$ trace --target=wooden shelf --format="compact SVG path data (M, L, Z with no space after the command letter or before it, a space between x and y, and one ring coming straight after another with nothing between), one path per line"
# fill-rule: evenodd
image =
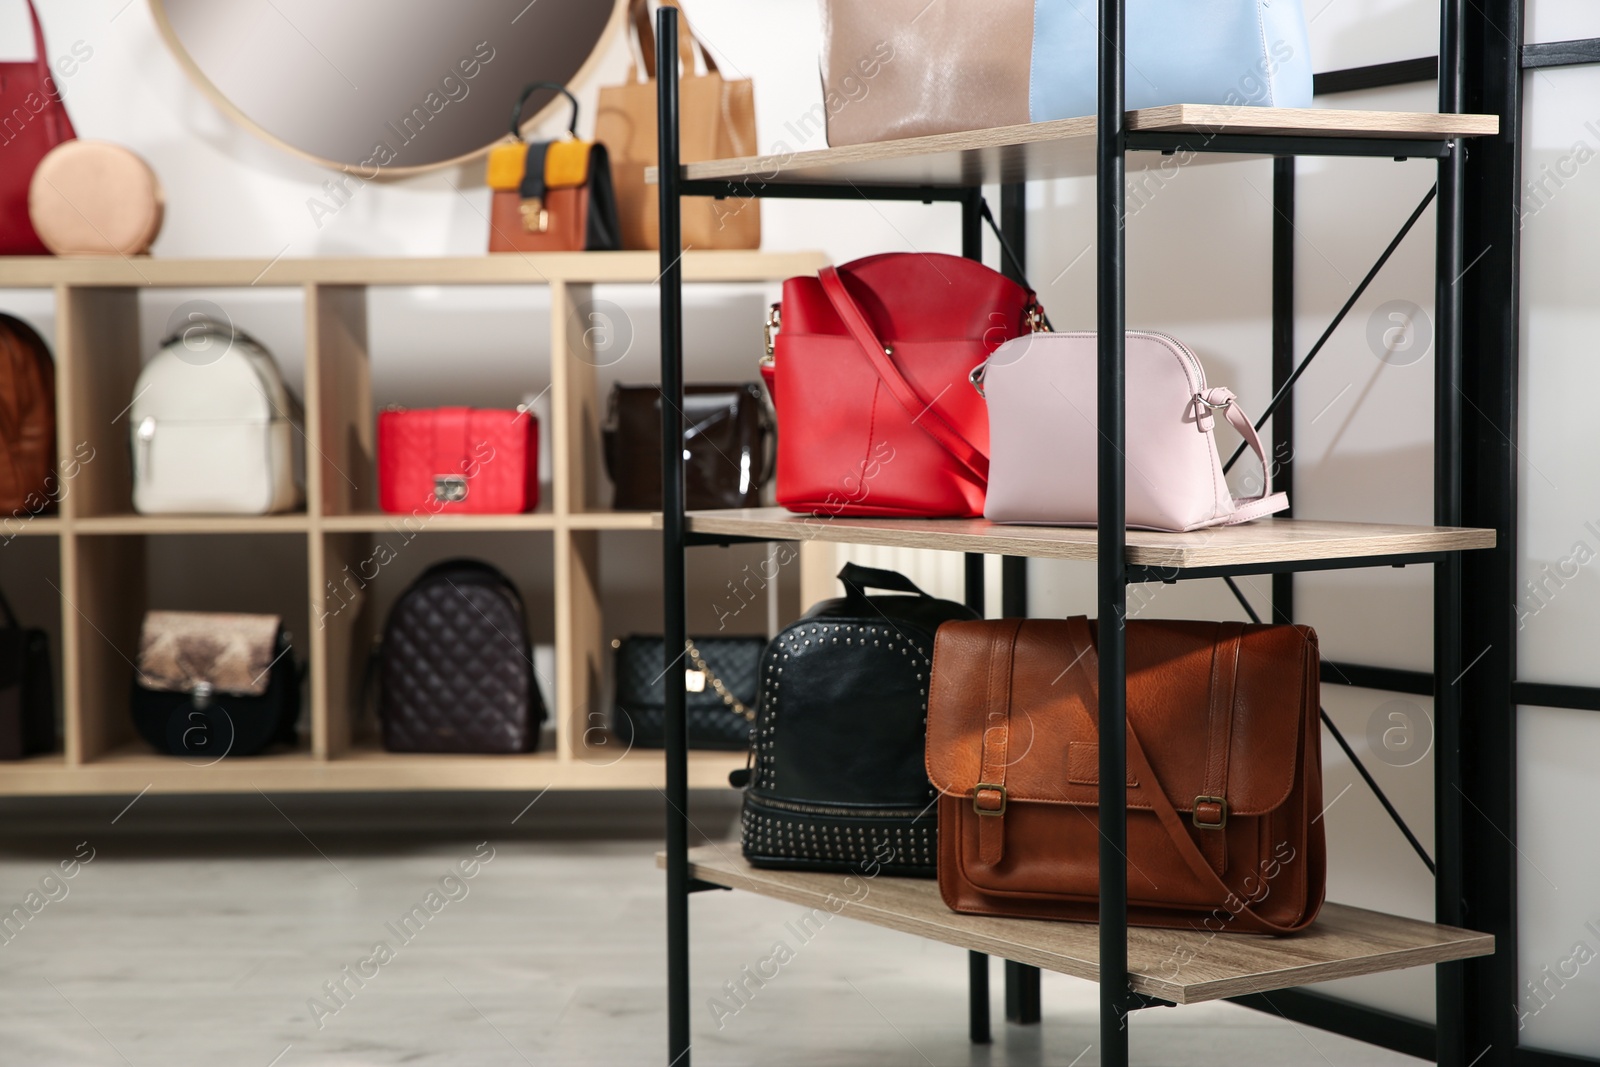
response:
M304 512L268 515L147 515L131 514L73 518L70 525L75 532L87 534L116 535L145 534L228 534L303 533L311 529L311 520Z
M630 624L606 616L604 530L654 530L658 516L608 511L600 464L604 403L597 362L582 325L598 284L654 285L660 273L659 253L624 252L410 258L214 259L0 257L0 290L43 289L52 308L48 339L55 359L58 437L82 454L57 516L0 520L0 541L23 536L58 539L50 583L59 593L59 695L64 753L52 758L0 765L0 795L245 791L250 790L647 789L666 785L662 754L587 748L583 740L604 713L610 635ZM379 511L370 312L373 286L516 285L547 307L547 328L529 351L548 351L548 421L542 429L552 471L538 512L524 515L392 515ZM305 509L284 515L138 515L133 510L127 406L149 348L144 288L201 288L225 308L252 288L270 287L303 308ZM503 562L516 555L543 640L554 643L554 671L546 690L553 728L548 752L524 757L402 756L362 746L363 666L398 578L384 564L416 533L500 533L479 553ZM146 586L149 563L171 561L169 536L256 535L196 552L193 588L211 606L282 613L291 627L306 674L305 750L199 768L139 745L126 707L143 612L183 598ZM820 252L690 251L682 259L686 280L699 283L771 282L813 273L828 260ZM728 771L745 764L743 754L704 754L690 760L693 785L724 788ZM458 548L424 538L416 563ZM531 382L517 371L506 395L519 395Z
M786 154L692 163L682 166L684 179L746 183L971 186L1090 175L1095 173L1096 120L1091 116ZM1496 134L1498 116L1321 109L1290 109L1181 104L1129 111L1126 126L1131 131L1209 135L1428 140ZM1128 171L1163 166L1163 156L1154 152L1129 152ZM1199 153L1197 158L1219 161L1241 157ZM649 168L646 181L655 182L655 169Z
M0 516L0 545L14 536L57 536L63 528L61 519L55 515L40 515L31 517L23 514L11 516Z
M1129 928L1128 963L1133 990L1181 1005L1493 954L1494 936L1336 904L1327 904L1309 930L1283 938L1184 930ZM689 859L691 877L813 908L822 907L862 921L1092 981L1098 980L1098 928L1095 924L1014 919L953 913L946 907L933 880L752 869L742 858L737 843L691 849Z
M665 759L659 750L633 750L619 760L605 753L564 758L551 750L525 755L394 754L375 748L355 748L333 759L317 759L307 750L225 759L211 766L159 754L136 742L79 766L68 765L60 754L0 764L0 795L65 795L136 794L148 787L152 793L341 792L346 791L536 791L547 788L585 790L643 790L665 788ZM689 761L690 788L727 788L728 772L746 766L745 753L692 752Z
M498 254L468 257L358 258L163 259L151 257L0 257L0 289L63 285L117 287L213 287L341 285L391 286L574 283L653 283L660 275L660 261L656 252ZM686 282L774 281L814 272L828 260L815 252L690 251L682 258Z
M661 528L661 513L639 512L580 512L559 516L551 512L542 511L529 514L466 515L456 514L416 517L380 512L324 516L317 521L322 529L331 532L383 532L403 526L423 532L496 531L546 531L561 527L577 531L654 530Z
M1267 519L1248 524L1183 533L1127 531L1128 564L1167 568L1195 568L1365 557L1381 565L1383 558L1494 547L1496 534L1491 530L1292 519ZM980 519L900 519L832 518L798 515L777 507L691 513L688 526L691 533L791 541L819 541L1075 560L1095 560L1097 530L1090 528L1000 525Z
M398 529L423 532L493 531L546 531L556 529L558 519L549 511L524 514L444 514L425 516L379 512L368 512L359 514L322 516L318 521L321 528L331 532L385 532Z
M615 530L659 530L662 525L662 517L660 512L589 512L570 515L566 520L573 529L602 531Z

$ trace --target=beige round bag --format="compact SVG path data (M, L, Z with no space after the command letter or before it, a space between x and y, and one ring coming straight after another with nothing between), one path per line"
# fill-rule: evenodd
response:
M120 145L90 140L72 140L53 148L38 164L29 188L29 214L35 230L46 247L56 255L135 255L147 252L160 230L163 217L163 196L159 180L143 158Z

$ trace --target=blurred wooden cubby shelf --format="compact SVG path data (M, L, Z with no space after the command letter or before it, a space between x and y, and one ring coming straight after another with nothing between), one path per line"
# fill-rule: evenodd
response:
M58 540L61 642L57 699L63 722L64 751L0 766L0 796L161 792L650 789L665 785L665 764L660 751L625 751L596 732L609 639L602 629L599 538L603 532L659 529L658 516L607 511L598 464L602 416L594 356L586 350L582 315L595 284L654 285L661 269L654 251L457 257L168 260L153 258L0 258L0 290L46 289L53 294L59 453L92 447L93 459L76 469L56 515L0 520L0 535ZM519 756L412 755L384 752L372 742L357 710L365 651L377 622L370 611L320 612L334 578L371 553L374 537L409 521L376 508L367 289L372 287L531 285L548 287L551 483L538 513L425 517L427 532L537 533L527 551L553 554L555 674L551 707L555 738L538 753ZM143 289L277 288L300 291L305 316L306 510L270 516L146 516L133 513L125 410L142 363L139 293ZM142 574L148 538L197 535L300 537L305 541L309 631L296 655L308 666L307 705L296 750L205 764L156 754L135 738L126 708L140 619L150 603ZM768 283L815 271L827 261L820 253L688 251L681 264L689 282ZM745 764L745 754L705 752L690 758L691 787L725 787L728 771Z

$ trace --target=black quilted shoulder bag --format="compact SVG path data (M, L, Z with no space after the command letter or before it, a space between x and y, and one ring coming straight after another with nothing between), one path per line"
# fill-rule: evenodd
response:
M378 663L379 711L384 747L392 752L520 753L536 751L546 710L534 675L526 610L516 586L492 564L457 558L431 566L397 599L386 619Z
M900 573L847 564L839 574L848 595L820 603L771 641L763 658L751 770L734 781L748 780L742 811L743 852L753 866L825 871L879 870L892 874L933 877L936 863L936 796L924 767L928 691L935 632L946 621L979 617L964 605L931 597ZM868 596L867 589L889 590L908 595Z
M615 651L615 699L612 715L612 730L625 748L664 748L665 677L684 678L688 743L690 749L743 750L749 746L758 686L758 667L767 643L764 637L691 637L680 661L668 673L662 669L664 640L660 635L634 635L612 641Z

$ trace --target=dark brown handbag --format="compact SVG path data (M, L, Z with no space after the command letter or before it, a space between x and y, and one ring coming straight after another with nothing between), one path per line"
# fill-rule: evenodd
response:
M0 313L0 514L0 518L31 515L54 509L61 487L52 485L55 472L56 444L54 365L48 348L37 332L20 320Z
M684 389L684 435L686 500L689 511L760 506L762 491L772 474L775 426L759 382L687 385ZM612 387L603 437L605 466L615 488L613 507L619 510L659 510L661 506L661 393L658 387L618 384Z
M1132 621L1127 624L1128 921L1135 925L1284 935L1311 924L1324 899L1325 870L1319 732L1319 657L1315 633L1307 627L1183 621ZM1098 909L1098 831L1097 660L1094 624L1078 616L1067 620L1009 620L947 623L938 633L931 681L927 759L930 778L940 792L938 877L943 900L958 912L1046 919L1096 921Z

